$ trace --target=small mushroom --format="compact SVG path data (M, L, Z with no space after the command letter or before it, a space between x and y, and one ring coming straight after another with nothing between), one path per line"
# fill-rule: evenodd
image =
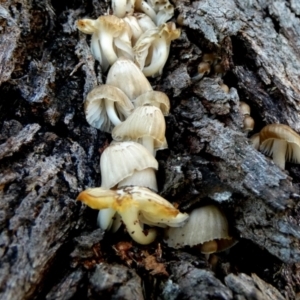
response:
M202 79L204 75L208 75L210 73L211 67L210 69L210 64L207 62L201 62L198 66L197 71L197 75L196 75L192 77L191 76L192 81L196 81Z
M250 115L251 110L249 105L246 103L242 101L240 101L239 108L240 114L243 116Z
M109 85L105 84L94 88L91 92L88 93L84 106L86 118L88 123L92 126L96 128L110 133L114 125L120 124L124 119L130 115L133 110L133 105L123 91L116 87Z
M229 87L227 85L223 83L223 84L220 85L221 89L226 93L229 93Z
M243 130L247 132L252 131L254 129L255 123L254 119L250 116L249 115L245 115L243 122Z
M130 100L134 100L136 98L140 95L148 91L153 90L148 80L142 72L131 60L121 57L113 64L108 73L106 83L113 86L117 87L123 91L127 96Z
M217 76L222 77L224 76L226 72L225 73L225 69L224 66L220 64L216 64L214 67L214 72Z
M101 187L108 189L113 188L116 186L120 187L128 185L135 185L147 187L157 192L157 185L155 172L158 168L158 162L148 150L140 144L130 141L125 142L114 142L110 144L110 146L105 149L100 158L100 168L102 176L102 180Z
M170 101L168 97L165 93L158 91L149 91L137 97L133 102L134 106L137 107L145 105L152 105L158 107L162 112L165 117L169 114L170 106Z
M102 154L100 160L100 168L102 176L102 182L101 187L104 188L109 189L117 186L119 188L123 186L137 185L147 187L157 192L157 184L155 171L158 169L158 163L145 147L137 143L128 141L130 142L112 142L109 147L106 148ZM108 208L99 211L97 221L99 227L105 230L117 231L121 224L118 213L113 208Z
M127 231L135 241L141 244L148 244L154 241L156 234L156 230L154 229L144 230L143 225L144 224L154 225L162 227L169 226L175 227L183 225L189 216L182 213L166 200L153 192L146 188L134 186L116 190L110 190L99 188L88 189L80 193L77 199L81 201L90 207L99 210L109 208L115 209L120 216L122 221L126 227Z
M151 18L154 23L156 20L156 11L155 13L154 8L145 1L143 0L136 0L135 3L135 11L141 12L145 14Z
M184 21L185 19L183 14L179 14L177 17L176 21L177 25L182 26L180 27L184 26Z
M271 124L266 126L260 131L259 135L260 139L260 143L259 150L263 152L264 154L272 156L274 163L278 165L281 169L285 169L285 162L289 161L300 164L300 136L293 130L289 126L281 124Z
M220 63L220 57L215 53L205 53L202 58L202 62L206 62L210 64L210 65L214 65L218 63L219 61Z
M168 245L169 246L175 248L181 248L185 246L199 246L202 253L208 254L225 250L235 243L235 242L229 234L228 231L228 223L224 214L214 205L210 205L202 207L193 210L187 222L183 227L177 228L170 228L166 229L165 239Z
M131 42L131 32L130 28L127 23L123 20L113 15L107 15L101 16L97 20L84 19L78 20L76 24L78 29L83 32L87 34L92 34L91 47L91 51L95 59L99 61L104 71L106 71L109 65L112 65L117 59L121 55L133 60L133 52Z
M156 22L157 26L160 26L162 24L163 24L172 18L174 14L174 7L168 0L167 3L165 3L167 1L160 1L163 2L166 4L164 4L158 7L157 12L156 18ZM158 2L157 0L156 2Z
M140 143L151 153L155 156L157 150L165 149L168 147L167 142L165 136L166 125L164 117L160 109L154 106L149 106L145 106L137 107L129 117L125 121L114 128L112 132L112 136L114 140L119 141L124 141L128 140L135 141Z
M105 208L107 209L103 209L99 210L98 216L97 219L97 223L100 228L104 230L109 230L112 232L116 232L120 227L122 225L120 215L114 209L110 208Z

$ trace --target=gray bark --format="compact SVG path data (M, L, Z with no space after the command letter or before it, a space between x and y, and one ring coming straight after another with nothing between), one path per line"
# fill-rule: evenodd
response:
M169 150L158 153L160 194L186 211L206 203L218 203L227 214L234 236L241 241L227 253L219 255L216 265L206 262L203 256L188 248L185 252L169 249L160 237L153 245L141 246L131 243L123 231L111 237L96 228L96 212L76 202L76 196L83 189L100 185L99 156L110 140L110 136L89 126L85 120L83 109L83 100L92 87L105 81L105 76L89 51L89 37L77 32L74 23L79 18L86 17L95 18L107 11L110 3L103 1L59 1L9 0L0 2L0 224L0 299L95 299L102 296L111 299L152 299L295 299L300 289L300 226L299 186L300 166L288 163L284 172L268 158L253 148L242 130L242 119L238 112L239 100L247 102L251 107L256 124L254 132L258 132L267 123L284 123L300 133L300 91L298 85L300 70L300 5L298 1L228 0L205 0L201 1L173 0L177 13L184 17L181 37L172 43L170 56L161 77L150 80L153 88L167 93L171 100L172 109L170 116L166 118ZM223 81L231 88L227 95L220 88L221 79L212 73L198 82L191 80L203 53L217 52L226 71ZM148 256L152 256L156 264L149 266Z

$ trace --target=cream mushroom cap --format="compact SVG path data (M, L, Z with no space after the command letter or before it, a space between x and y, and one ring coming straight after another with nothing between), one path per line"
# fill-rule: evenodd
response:
M167 142L165 136L166 125L164 117L160 109L154 106L145 105L147 106L137 107L129 117L123 122L114 128L112 132L112 136L114 140L119 141L123 141L130 140L139 142L143 144L151 153L155 153L156 150L166 149L168 147Z
M249 115L245 115L244 117L243 124L243 130L247 132L252 131L254 129L255 123L254 119Z
M214 65L218 63L220 59L220 57L216 54L218 53L205 53L204 55L203 53L202 61L205 62L209 63L210 65Z
M148 0L148 2L152 8L153 8L156 13L156 22L157 26L158 26L164 23L174 16L174 6L167 0Z
M272 156L273 160L280 168L285 169L285 161L289 161L300 164L300 136L293 130L289 126L281 124L271 124L266 126L260 131L259 135L260 139L260 143L259 150L268 155Z
M158 91L149 91L137 97L133 102L135 107L137 107L145 105L152 105L158 107L162 112L165 117L169 114L170 106L170 101L168 97L165 93Z
M127 95L130 100L134 100L136 98L140 95L148 91L153 90L148 80L142 72L131 60L121 57L113 64L108 73L106 82L107 84L115 86L119 88Z
M228 228L228 222L225 215L214 205L209 205L192 210L187 223L183 227L179 228L168 228L166 231L165 239L168 245L169 246L175 248L181 248L185 246L195 246L201 244L204 246L200 249L202 253L210 253L225 250L219 248L219 242L225 240L230 240L233 238L229 235ZM217 246L217 249L214 247Z
M76 27L82 32L86 34L92 35L97 29L97 21L92 19L81 19L76 21Z
M133 51L131 43L131 38L132 34L131 30L129 26L124 20L117 17L113 15L104 15L95 20L88 19L84 19L77 21L76 25L79 30L87 34L92 34L91 45L91 51L95 59L99 61L104 71L111 65L116 61L119 56L124 56L128 58L133 60Z
M240 101L239 108L240 114L244 116L246 115L250 115L251 110L249 105L246 103L242 101Z
M135 241L142 244L149 244L156 238L156 230L150 229L146 234L143 228L143 223L146 224L150 223L150 225L156 224L159 226L182 226L189 216L182 213L166 200L148 189L147 188L135 186L116 190L111 190L99 188L88 189L80 193L77 199L94 209L112 208L120 215L123 222L126 227L128 232Z
M133 105L126 95L121 90L116 87L105 84L94 88L91 92L89 92L85 101L84 106L86 118L88 123L92 126L96 128L107 132L111 132L114 125L121 123L125 118L129 116L133 109Z
M145 186L157 191L156 177L155 179L155 172L158 168L158 162L148 150L140 144L130 141L125 142L114 142L110 144L110 146L105 149L100 158L100 168L102 176L102 182L101 187L104 188L109 189L114 187L127 178L131 176L138 171L139 177L135 179L139 182L134 182L134 185L140 185L140 183L144 182ZM144 173L139 172L151 168L150 172ZM150 174L152 169L152 175Z

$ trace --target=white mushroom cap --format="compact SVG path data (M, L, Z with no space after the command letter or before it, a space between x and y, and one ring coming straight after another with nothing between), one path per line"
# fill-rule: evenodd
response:
M100 158L100 168L102 176L102 182L101 187L108 189L112 188L119 184L119 186L130 185L139 185L147 187L157 191L157 186L155 172L158 168L158 162L146 148L135 142L129 141L120 143L116 142L111 143L110 146L105 149Z
M215 65L214 66L214 72L217 76L222 77L226 74L226 72L224 66L221 64L217 64Z
M183 214L170 203L168 201L146 188L135 186L137 187L128 187L116 190L109 190L101 188L95 188L86 190L80 193L77 199L83 202L93 209L113 208L119 214L128 232L135 241L141 244L149 244L156 238L156 232L153 228L145 232L143 226L144 221L147 225L148 220L151 225L156 224L159 226L182 226L189 216L187 214ZM141 221L141 217L143 218L143 222Z
M167 149L167 142L165 136L165 132L166 126L164 117L160 109L154 106L149 106L145 106L137 107L129 117L125 121L114 128L112 132L112 136L114 140L119 141L123 141L130 140L139 142L143 144L151 153L155 154L156 150Z
M207 53L203 54L202 60L203 62L207 62L211 65L215 65L216 64L220 61L220 57L216 54L218 53Z
M230 240L231 238L228 232L228 224L227 220L225 216L216 206L212 205L201 207L193 210L191 213L187 223L183 227L179 228L168 228L166 231L166 235L165 239L167 243L170 247L177 248L181 248L185 246L194 246L208 242L216 240L221 240L226 239ZM204 250L203 252L207 253L208 250ZM218 249L219 251L222 249Z
M112 86L106 84L96 87L90 92L88 94L84 105L86 118L88 123L92 126L103 131L111 132L114 125L120 124L127 116L129 116L133 109L133 105L126 95L121 90L116 87Z
M108 73L106 82L107 84L115 86L119 88L127 95L130 100L132 100L136 98L140 95L148 91L153 90L149 82L145 76L141 71L131 60L121 57L113 64Z
M264 127L259 134L260 138L260 143L259 150L268 155L272 155L274 163L276 163L280 168L285 169L285 160L300 164L300 136L287 125L279 124L271 124Z
M165 117L169 114L170 106L170 101L168 97L165 93L158 91L149 91L145 93L136 98L133 102L135 107L137 107L145 105L152 105L158 107L162 112Z
M240 114L244 116L249 115L250 115L251 110L249 105L246 103L242 101L240 101L239 108Z

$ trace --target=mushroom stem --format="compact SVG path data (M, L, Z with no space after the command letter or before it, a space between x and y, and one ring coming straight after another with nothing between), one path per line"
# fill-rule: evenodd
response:
M273 151L272 155L274 163L278 165L280 168L284 170L285 168L285 160L287 147L287 143L285 140L275 139L274 140L272 150Z
M147 233L145 233L140 223L138 216L138 209L135 207L131 207L121 212L119 212L121 216L123 223L124 223L129 234L132 238L134 240L138 243L145 245L150 243L153 242L156 237L156 233L155 229L149 229Z
M169 51L167 44L167 42L164 37L159 37L157 42L153 46L153 51L150 65L146 66L142 71L146 77L151 76L156 77L154 76L160 75L163 68L166 62L168 57Z
M96 33L92 34L91 43L91 51L95 59L99 61L102 66L102 55L100 46Z
M123 186L128 186L132 185L137 186L141 186L149 188L155 191L158 191L156 178L155 174L155 170L152 168L147 168L145 169L140 171L136 171L130 176L119 182L118 187L119 188Z
M102 54L100 43L98 37L96 33L94 33L92 34L91 43L91 50L92 54L97 61L99 61L104 73L108 68L109 66L109 64L107 60L105 56L104 58L103 52Z
M113 47L113 38L112 34L107 33L106 30L101 30L101 33L99 30L98 35L98 37L100 42L101 50L102 50L103 56L105 56L111 66L118 58L115 51Z
M152 7L145 1L143 0L138 0L140 1L136 1L136 10L137 8L140 12L141 11L150 17L154 23L156 20L156 13Z
M208 255L212 253L217 252L218 248L218 244L217 244L216 240L211 240L213 241L209 241L205 242L202 244L200 250L201 248L201 253L208 254Z
M99 210L99 211L97 219L97 223L100 228L104 230L110 230L111 227L113 223L114 219L113 219L117 211L111 208L105 208L107 209L103 209Z
M121 218L119 214L120 213L116 213L114 217L114 218L111 229L109 230L113 233L115 233L117 230L118 232L118 230L122 224Z
M106 99L105 100L105 105L107 114L110 120L115 126L121 123L121 121L117 115L116 112L114 104L114 102L110 100Z
M144 136L142 139L142 143L141 144L154 156L155 156L154 145L154 141L152 137L148 136Z

